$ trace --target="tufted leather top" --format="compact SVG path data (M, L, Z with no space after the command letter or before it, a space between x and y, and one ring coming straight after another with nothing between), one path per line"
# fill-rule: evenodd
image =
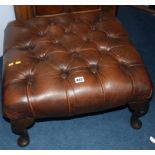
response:
M25 22L18 22L16 21L9 23L5 31L4 53L3 84L4 93L3 98L3 109L6 116L11 119L24 118L22 117L32 116L36 118L66 116L98 111L127 104L130 102L145 100L149 99L152 93L152 86L143 62L136 50L128 38L127 34L120 23L115 17L104 15L100 12L95 13L73 14L61 15L48 18L35 18Z

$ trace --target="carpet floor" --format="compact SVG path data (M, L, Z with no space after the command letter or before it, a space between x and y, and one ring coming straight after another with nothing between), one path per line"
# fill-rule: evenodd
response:
M55 149L59 150L70 149L102 149L109 150L120 149L124 150L129 149L155 149L155 144L151 143L149 139L151 136L155 137L155 95L151 102L149 111L146 115L141 118L143 125L142 129L138 130L132 129L129 122L131 114L127 108L119 110L106 113L102 113L93 115L87 115L84 117L76 117L71 119L67 119L46 121L39 121L35 123L33 127L29 129L29 133L31 138L31 142L29 146L22 148L18 147L16 143L17 135L13 134L11 131L9 122L3 119L1 111L0 116L0 149L8 150L11 149ZM155 16L127 6L119 6L118 17L122 23L129 34L130 39L131 39L143 58L146 65L150 74L153 83L155 83ZM0 60L0 66L2 66L2 57ZM1 81L2 77L0 76Z

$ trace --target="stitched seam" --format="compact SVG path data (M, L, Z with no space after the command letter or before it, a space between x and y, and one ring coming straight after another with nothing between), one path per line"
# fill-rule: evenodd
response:
M28 102L28 104L30 108L31 112L34 118L36 115L33 108L32 103L30 101L29 95L30 96L28 92L29 92L28 89L29 86L28 85L27 83L26 90L26 94Z
M70 116L71 112L71 106L68 95L67 90L69 89L66 89L67 86L66 81L67 81L69 80L64 80L65 85L65 92L67 100L68 110Z
M77 103L77 98L75 94L76 94L72 85L69 79L68 82L70 85L72 89L74 96L74 100L75 106Z
M99 80L99 82L101 86L102 93L104 96L104 104L105 102L105 93L104 89L102 85L101 79L99 73L97 73L97 76Z

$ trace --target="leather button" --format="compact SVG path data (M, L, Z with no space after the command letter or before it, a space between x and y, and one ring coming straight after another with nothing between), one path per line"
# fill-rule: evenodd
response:
M27 82L28 85L32 85L32 81L31 80Z
M98 69L97 70L97 66L92 66L90 69L90 71L94 74L96 74Z
M78 57L79 55L79 53L75 52L73 52L72 55L72 57Z
M62 73L61 76L62 79L66 79L68 75L67 73Z
M91 26L91 30L94 31L97 29L93 26Z
M50 20L49 24L52 25L56 25L56 21L52 20Z
M33 50L35 46L33 45L31 41L29 41L25 43L22 48L28 50Z
M53 42L54 44L58 44L59 42L59 40L54 40Z
M127 70L129 69L127 64L123 63L120 63L120 68L126 71Z
M46 33L41 31L37 33L39 37L42 37L46 35Z
M88 42L88 38L87 37L83 37L82 40L86 42L87 40Z
M33 83L33 81L32 77L29 77L27 81L27 85L32 85Z
M67 27L65 30L65 33L69 33L70 31L69 27L68 29Z
M45 61L47 59L46 55L42 55L44 56L41 56L37 59L40 61Z

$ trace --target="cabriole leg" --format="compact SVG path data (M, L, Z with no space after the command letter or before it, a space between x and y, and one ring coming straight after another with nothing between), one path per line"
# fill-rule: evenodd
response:
M146 101L144 102L130 103L129 106L129 108L132 112L131 121L130 119L131 126L135 129L140 129L142 127L142 123L140 119L139 118L145 114L147 113L149 106L149 105L148 101Z
M17 141L18 145L22 147L26 146L28 145L30 140L29 135L27 131L27 128L31 126L33 124L34 120L35 119L29 118L24 118L26 119L12 120L11 121L11 127L13 132L19 135L20 135L20 136Z

